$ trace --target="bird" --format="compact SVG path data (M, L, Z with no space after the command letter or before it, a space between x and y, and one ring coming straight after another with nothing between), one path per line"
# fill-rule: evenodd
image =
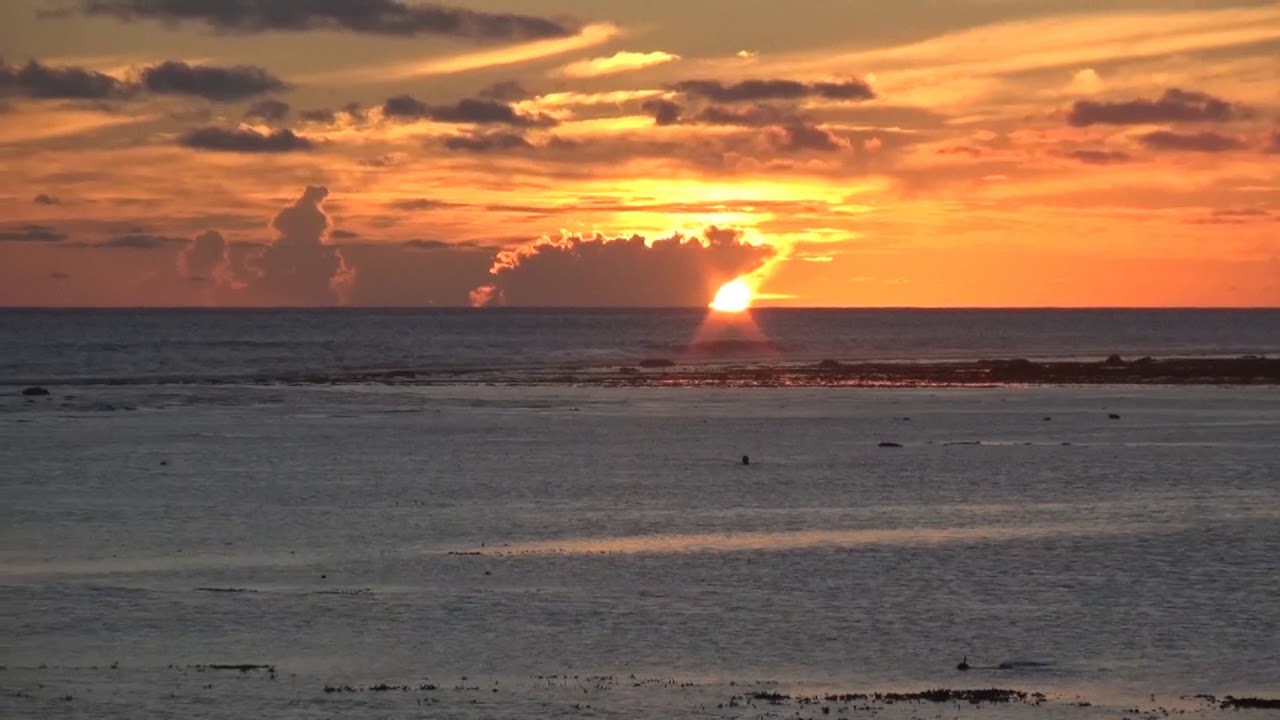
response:
M967 661L967 654L962 660L956 667L956 669L962 671L966 671L970 669L970 666Z

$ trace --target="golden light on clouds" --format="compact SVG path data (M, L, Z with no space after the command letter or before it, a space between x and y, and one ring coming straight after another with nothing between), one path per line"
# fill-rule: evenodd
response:
M351 23L255 32L265 0L244 0L225 12L247 14L239 32L222 32L223 16L173 23L158 17L6 12L0 86L0 304L257 305L321 300L374 305L465 305L488 287L492 302L704 306L720 285L737 277L754 305L1280 305L1280 96L1280 3L1201 4L1154 0L1137 9L1094 4L1063 11L1020 3L985 3L980 14L959 3L923 24L911 4L828 3L788 22L732 0L706 0L705 18L655 3L620 6L571 0L446 0L468 23L407 27L354 3ZM340 298L319 278L300 295L279 252L273 282L253 282L253 259L279 240L268 223L311 187L328 189L321 211L343 262L311 267L342 269ZM179 260L218 250L216 272L178 274ZM158 80L147 72L170 61L186 61Z

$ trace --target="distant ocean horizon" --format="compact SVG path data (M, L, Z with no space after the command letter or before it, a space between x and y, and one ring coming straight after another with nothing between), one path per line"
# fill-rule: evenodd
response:
M158 383L291 381L319 374L339 381L372 373L400 372L426 374L497 370L517 379L522 371L605 368L661 358L701 365L762 362L780 364L822 361L958 361L994 358L1101 359L1116 353L1126 357L1227 357L1280 354L1280 309L1148 308L766 308L739 314L711 312L704 308L285 308L10 309L0 312L0 384L47 383Z

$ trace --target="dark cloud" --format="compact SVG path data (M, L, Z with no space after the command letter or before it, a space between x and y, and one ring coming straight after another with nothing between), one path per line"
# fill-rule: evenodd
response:
M221 234L215 231L208 231L199 235L188 243L178 255L177 266L180 276L187 280L195 282L210 282L216 285L237 289L243 285L236 277L232 269L229 246Z
M291 108L288 103L277 99L265 99L252 104L247 110L244 117L248 119L257 119L269 122L278 122L284 119L289 115Z
M339 229L335 229L330 232L331 239L348 240L357 238L361 235L358 232Z
M518 82L514 80L507 80L495 83L481 90L477 95L482 98L504 101L508 101L526 98L530 95L527 90Z
M57 99L86 99L99 100L123 97L132 93L135 87L109 75L76 67L51 67L32 60L22 67L12 66L0 62L0 95L19 95L36 98Z
M450 136L443 140L443 144L447 149L455 151L484 152L521 150L530 149L534 147L529 141L519 134L499 132L473 135Z
M428 198L408 198L392 201L390 207L400 210L430 210L454 206L456 203Z
M797 152L809 151L832 152L851 149L851 142L835 135L826 129L802 122L795 122L769 130L768 136L773 146L779 150Z
M1132 159L1130 155L1126 153L1118 151L1095 150L1089 149L1082 149L1069 152L1066 156L1087 164L1098 165L1116 164L1128 162Z
M294 306L331 305L349 302L351 288L356 278L355 270L348 265L340 249L327 243L331 223L322 206L329 193L326 187L308 186L295 202L281 210L271 222L278 235L276 241L256 251L248 262L249 277L247 281L250 291L274 304Z
M641 236L610 238L598 234L592 237L568 236L557 239L546 239L499 254L490 270L490 283L476 288L472 295L473 304L558 307L569 306L673 306L704 307L721 283L762 266L775 252L773 248L743 242L740 231L710 226L701 239L675 235L649 243Z
M643 111L653 116L656 125L663 126L679 124L682 113L682 107L677 103L664 99L652 99L644 102L641 106Z
M188 244L188 240L184 238L172 237L139 232L135 232L115 237L93 246L98 248L113 249L151 250Z
M530 116L518 113L507 103L492 100L468 98L451 105L428 105L408 95L400 95L388 99L383 106L383 113L386 117L402 119L427 119L444 123L503 124L521 127L552 126L556 124L555 120L545 115Z
M43 193L34 196L33 203L39 205L52 206L61 204L61 201L58 197Z
M304 136L298 135L288 129L281 129L266 133L262 133L250 128L240 128L233 130L210 126L189 131L179 138L179 145L193 149L223 152L256 153L279 153L311 150L315 145L314 141Z
M332 123L336 121L336 115L335 111L323 107L318 109L305 110L300 113L300 116L303 120L311 122Z
M395 0L79 0L80 9L84 14L110 16L126 21L155 20L170 22L202 22L219 31L252 33L271 31L343 30L360 33L405 36L432 34L481 40L500 40L563 37L574 33L574 26L549 19L525 15L488 12Z
M50 227L41 225L26 225L21 227L6 229L0 227L0 242L58 242L66 239L67 235Z
M1205 93L1170 88L1157 100L1140 99L1116 102L1082 100L1074 103L1068 117L1068 123L1079 128L1099 124L1112 124L1117 125L1192 122L1225 122L1247 115L1245 111L1237 105Z
M141 75L141 83L148 91L159 94L176 94L197 96L216 101L235 101L261 94L285 89L287 85L281 80L260 67L242 65L227 67L192 65L177 61L168 61L158 65L146 68Z
M795 112L789 109L767 104L759 104L748 107L740 108L712 105L703 109L695 116L694 121L703 124L760 127L801 122Z
M424 250L432 250L447 249L453 247L453 244L441 240L425 239L413 239L403 243L407 247Z
M1224 152L1243 148L1245 144L1238 138L1207 131L1196 133L1180 133L1169 131L1155 131L1141 136L1140 139L1143 144L1152 149L1212 153Z
M867 100L876 97L874 92L864 81L852 80L841 83L822 82L818 83L807 83L790 80L749 80L727 85L715 80L688 80L671 85L671 89L692 96L719 102L731 102L777 100L795 100L811 97L850 100Z

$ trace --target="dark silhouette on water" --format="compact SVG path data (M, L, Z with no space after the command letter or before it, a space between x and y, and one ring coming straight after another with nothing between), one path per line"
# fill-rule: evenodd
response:
M966 671L970 669L970 666L967 661L967 654L962 660L956 667L956 669L962 671Z
M749 456L745 455L743 455L741 460L743 465L749 465Z

